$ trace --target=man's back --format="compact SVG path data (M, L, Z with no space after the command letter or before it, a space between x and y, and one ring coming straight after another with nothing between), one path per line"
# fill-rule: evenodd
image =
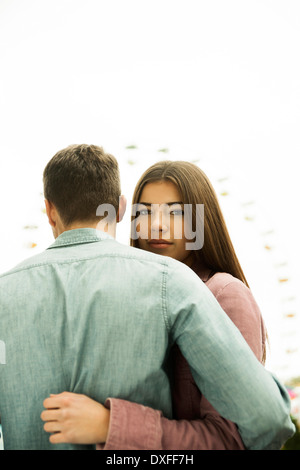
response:
M43 408L43 400L51 393L58 393L66 390L86 394L103 403L108 396L122 397L162 409L166 416L172 415L168 379L163 367L168 346L168 335L163 316L162 288L166 263L163 257L160 263L153 262L153 256L135 249L121 245L100 232L92 229L81 229L63 233L54 245L44 253L26 261L0 278L1 306L1 334L6 346L6 364L1 366L0 387L0 410L3 426L5 448L50 448L49 437L43 430L40 414Z

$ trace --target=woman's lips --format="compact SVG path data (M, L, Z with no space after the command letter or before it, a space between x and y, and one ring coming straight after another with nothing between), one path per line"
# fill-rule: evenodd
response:
M149 240L148 243L151 247L161 249L161 248L165 248L171 245L172 245L172 243L168 241L161 239L152 239L154 240Z

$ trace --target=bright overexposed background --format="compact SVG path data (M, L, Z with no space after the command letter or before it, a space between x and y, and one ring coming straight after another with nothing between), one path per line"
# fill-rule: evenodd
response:
M270 342L267 367L284 380L300 375L299 245L298 176L300 113L300 1L293 0L97 0L0 0L0 272L7 270L23 259L44 250L54 240L43 210L42 175L44 166L57 151L75 142L100 145L116 156L120 164L123 191L129 202L136 180L150 164L160 159L180 159L194 162L206 172L215 187L238 255L268 328ZM129 216L118 227L117 239L128 244Z

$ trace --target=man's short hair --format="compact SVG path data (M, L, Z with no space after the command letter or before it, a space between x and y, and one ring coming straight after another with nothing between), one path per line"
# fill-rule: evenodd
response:
M114 156L104 152L103 148L93 145L81 144L83 145L72 145L56 153L46 166L43 173L44 193L44 198L54 204L64 224L68 226L75 222L88 222L100 220L96 215L97 207L102 204L108 204L112 205L117 213L119 205L119 198L121 194L119 169L117 161Z

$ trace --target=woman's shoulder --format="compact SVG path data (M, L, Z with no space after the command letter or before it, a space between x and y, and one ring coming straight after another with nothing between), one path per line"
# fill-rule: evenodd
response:
M235 290L245 290L243 289L249 290L247 286L243 282L236 278L232 275L226 272L215 272L208 268L195 265L192 268L195 272L211 291L216 295L221 291L227 286L229 286Z
M240 280L236 278L232 275L228 273L224 272L217 272L211 274L208 278L203 280L208 288L211 290L216 297L226 288L232 292L233 291L237 292L244 293L244 295L250 295L250 289Z
M195 272L205 284L216 298L221 304L225 303L227 305L229 303L237 308L243 306L251 307L258 315L260 312L258 306L251 290L245 283L231 274L226 272L215 272L208 269L198 269Z
M261 311L251 290L245 283L228 273L218 272L211 276L206 283L207 286L231 319L237 324L245 322L249 325L251 323L257 323L264 331L264 326Z
M226 272L214 272L206 269L197 272L198 275L219 302L223 308L226 306L226 310L239 310L245 309L249 314L250 310L256 317L260 318L261 313L251 290L243 281Z

